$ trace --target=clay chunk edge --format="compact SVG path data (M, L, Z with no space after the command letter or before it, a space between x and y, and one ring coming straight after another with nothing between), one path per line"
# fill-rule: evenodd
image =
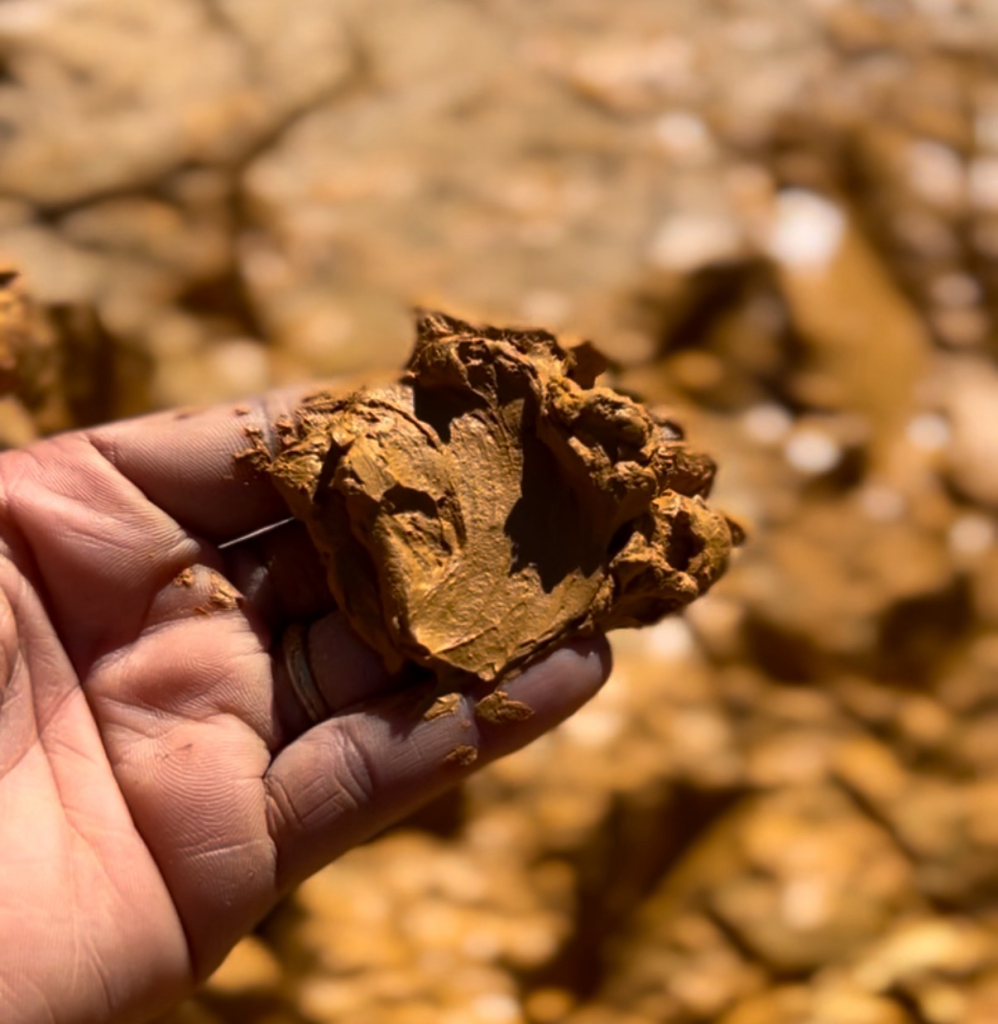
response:
M430 670L443 683L457 686L474 678L493 682L565 639L621 627L653 623L703 594L722 575L739 531L705 502L715 472L711 459L689 450L676 423L595 382L606 363L590 345L566 349L549 332L474 326L438 312L419 311L414 352L400 381L343 394L320 392L303 401L291 427L279 431L281 449L268 468L294 515L304 522L324 560L331 592L358 633L395 673L409 661Z

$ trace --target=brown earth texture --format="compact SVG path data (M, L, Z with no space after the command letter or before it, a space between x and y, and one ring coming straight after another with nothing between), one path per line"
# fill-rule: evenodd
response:
M611 362L603 384L675 412L694 446L720 463L710 503L748 526L750 539L708 596L648 629L614 633L616 671L602 694L562 728L312 878L234 951L202 992L161 1024L982 1024L998 1021L998 13L994 0L411 0L7 0L0 14L0 443L9 448L46 433L168 406L233 400L269 387L404 365L412 345L411 306L442 308L474 323L517 324L596 341Z

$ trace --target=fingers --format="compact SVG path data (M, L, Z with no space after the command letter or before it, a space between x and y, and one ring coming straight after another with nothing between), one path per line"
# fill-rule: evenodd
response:
M367 701L389 691L397 683L386 671L379 657L356 636L341 612L333 612L303 627L300 639L301 651L292 657L276 656L274 670L277 712L282 724L281 734L289 737L300 736L316 723L306 704L311 703L298 696L296 687L316 688L323 717L339 713L352 705ZM305 680L292 680L293 673L306 674Z
M428 709L420 697L403 694L384 698L362 710L331 719L310 730L277 755L265 776L268 798L267 815L278 858L277 877L281 890L295 884L346 850L367 839L404 814L460 780L477 767L522 746L563 720L595 694L610 673L609 645L601 638L560 649L502 687L507 698L491 698L482 704L489 691L444 698Z
M331 611L335 604L328 586L324 567L304 525L299 522L290 522L253 539L237 544L223 552L226 575L260 617L276 632L288 624L312 620Z
M300 399L300 391L275 392L246 407L217 407L184 417L167 413L111 425L93 431L71 433L2 455L0 476L6 511L27 543L51 600L54 621L69 643L74 663L82 673L93 659L137 636L151 600L183 569L201 562L221 566L203 540L228 540L288 516L286 506L265 475L236 459L255 436L268 445L268 427ZM327 611L331 604L317 556L303 528L266 535L224 553L225 562L240 570L237 584L274 628L297 617L310 618Z
M22 566L29 566L35 583L44 590L50 615L78 672L84 676L95 658L132 640L142 629L151 600L185 567L210 557L199 542L186 534L170 517L148 502L139 490L113 468L80 434L67 434L0 456L0 489L3 493L3 514Z
M261 442L270 453L276 450L273 423L293 410L307 389L272 392L241 405L225 405L189 412L168 412L116 423L87 432L87 438L118 471L179 524L199 537L218 543L238 537L287 517L286 506L266 476L238 456Z

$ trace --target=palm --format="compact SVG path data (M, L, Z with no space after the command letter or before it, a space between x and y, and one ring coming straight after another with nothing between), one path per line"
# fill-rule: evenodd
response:
M294 525L222 552L218 545L281 518L282 506L266 481L232 473L232 455L245 446L244 423L265 427L279 410L261 407L248 420L220 408L190 418L162 416L64 437L0 457L0 531L7 555L0 563L0 733L0 1018L7 1022L141 1019L190 990L288 887L463 774L444 757L457 745L478 744L484 761L525 743L581 704L606 677L601 646L559 653L509 685L536 713L523 724L481 727L465 705L457 714L423 722L414 702L382 699L391 683L330 607L308 538ZM287 623L309 620L312 667L332 717L313 728L293 696L273 641Z

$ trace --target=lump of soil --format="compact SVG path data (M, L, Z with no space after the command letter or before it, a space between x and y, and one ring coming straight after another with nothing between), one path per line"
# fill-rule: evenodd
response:
M676 423L595 382L605 363L590 345L566 349L549 333L473 326L440 313L420 313L415 348L404 376L393 385L345 394L317 393L299 407L293 424L283 423L281 449L268 469L294 514L305 522L326 563L331 591L355 628L394 672L413 661L455 687L470 677L492 681L565 639L613 628L651 623L702 595L724 570L738 529L705 503L715 469L710 459L687 448Z
M33 384L33 373L37 368L39 350L44 348L47 340L44 336L42 316L37 306L30 299L19 272L10 266L0 262L0 395L19 389L23 390Z

